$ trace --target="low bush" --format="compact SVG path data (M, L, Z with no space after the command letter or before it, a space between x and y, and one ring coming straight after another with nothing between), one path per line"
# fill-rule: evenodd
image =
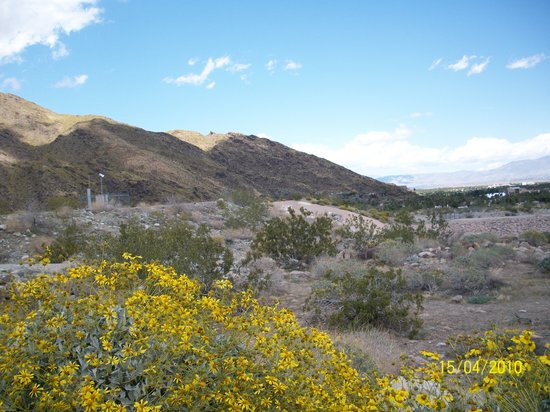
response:
M264 223L268 216L268 203L250 191L240 190L232 193L231 197L233 204L228 203L222 200L218 200L217 205L222 211L225 221L225 227L234 229L243 228L256 229Z
M315 319L319 321L326 321L333 326L344 329L354 329L369 325L377 326L391 329L414 336L418 331L421 324L419 314L422 308L422 295L408 292L406 281L399 270L382 271L376 268L369 268L353 273L348 272L342 273L327 272L324 281L317 284L307 302L307 309L314 312Z
M414 243L398 241L391 239L379 244L376 249L376 257L389 266L398 267L403 265L408 258L421 250Z
M443 272L436 270L426 270L412 269L404 270L403 274L406 279L407 283L409 289L413 291L425 291L433 293L440 289L443 284Z
M50 210L55 211L59 209L64 207L72 209L76 209L81 207L81 201L78 199L73 197L59 196L53 196L48 198L46 202L47 208Z
M476 295L472 296L467 297L467 303L472 304L485 304L489 302L493 299L491 296L487 295Z
M206 225L199 225L196 230L187 222L177 219L166 219L159 228L145 228L136 220L131 220L120 226L120 236L104 235L90 241L86 251L89 258L120 260L123 253L127 252L140 256L149 261L157 261L173 267L179 273L189 274L202 282L207 289L211 286L212 282L221 278L229 272L233 263L233 256L230 250L224 246L223 238L214 239Z
M337 232L342 238L342 241L344 248L350 248L357 252L360 256L364 256L366 250L375 245L378 241L378 236L380 231L373 222L360 215L353 215L346 220L344 224Z
M86 246L86 240L83 232L76 223L71 222L63 229L59 236L56 237L46 248L46 255L52 263L59 263L67 260L73 256L85 250Z
M528 243L532 246L538 247L544 245L548 243L548 239L546 235L544 233L537 231L532 230L524 232L519 236L519 237L521 241L524 241Z
M537 266L540 271L544 273L550 273L550 257L546 257L540 261Z
M17 232L22 233L30 230L34 227L35 223L35 219L32 213L28 212L17 212L7 216L5 221L6 231L13 233Z
M256 236L251 245L251 251L247 260L256 259L263 255L269 256L285 267L292 267L299 263L310 264L314 258L323 254L336 255L335 243L332 238L332 220L326 216L317 217L310 223L307 219L312 213L301 207L299 215L289 206L289 216L282 218L275 218L268 220Z

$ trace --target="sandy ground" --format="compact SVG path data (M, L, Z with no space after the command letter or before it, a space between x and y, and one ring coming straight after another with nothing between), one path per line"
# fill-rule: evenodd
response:
M352 212L340 209L334 206L328 206L315 204L305 201L296 201L291 200L287 201L277 201L273 202L270 211L272 215L281 216L287 214L287 209L290 207L297 211L302 207L314 214L311 216L321 216L326 214L334 219L336 225L339 226L343 225L348 218L352 216L359 216L359 214ZM375 219L365 217L366 220L373 223L380 228L385 224Z

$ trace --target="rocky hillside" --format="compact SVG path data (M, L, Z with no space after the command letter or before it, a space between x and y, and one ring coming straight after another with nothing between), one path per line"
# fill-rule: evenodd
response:
M414 195L406 190L359 175L328 161L289 148L281 144L266 139L234 133L206 136L193 132L173 131L169 133L156 133L116 122L99 116L74 116L57 114L11 94L0 94L0 210L6 211L25 207L32 202L46 203L53 196L82 197L91 177L93 191L99 192L99 172L106 176L103 181L107 191L128 193L132 201L164 201L171 195L187 201L215 199L225 192L240 188L252 189L273 197L285 197L296 193L328 195L341 192L354 192L358 198L398 199Z

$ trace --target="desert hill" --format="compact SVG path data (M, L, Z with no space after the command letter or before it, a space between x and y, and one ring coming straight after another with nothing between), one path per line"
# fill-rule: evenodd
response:
M132 201L163 201L171 195L189 201L214 199L226 192L238 188L252 189L277 198L297 193L326 195L339 192L355 192L359 198L398 199L414 195L406 190L359 175L326 160L294 150L267 139L237 133L202 135L195 132L172 131L168 133L151 132L98 116L82 116L60 115L11 94L0 94L0 209L11 210L24 207L33 200L44 204L52 196L82 197L91 177L93 191L98 192L98 172L105 174L104 184L107 191L128 193Z

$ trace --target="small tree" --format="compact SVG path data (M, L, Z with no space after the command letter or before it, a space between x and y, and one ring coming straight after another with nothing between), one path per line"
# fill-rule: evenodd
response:
M289 216L283 219L279 218L270 219L258 233L252 243L249 259L256 259L263 255L268 255L280 264L287 267L300 262L309 264L314 257L324 254L335 255L336 251L335 243L332 238L332 221L328 216L317 217L310 224L307 219L312 213L302 207L298 215L291 207L288 207Z

